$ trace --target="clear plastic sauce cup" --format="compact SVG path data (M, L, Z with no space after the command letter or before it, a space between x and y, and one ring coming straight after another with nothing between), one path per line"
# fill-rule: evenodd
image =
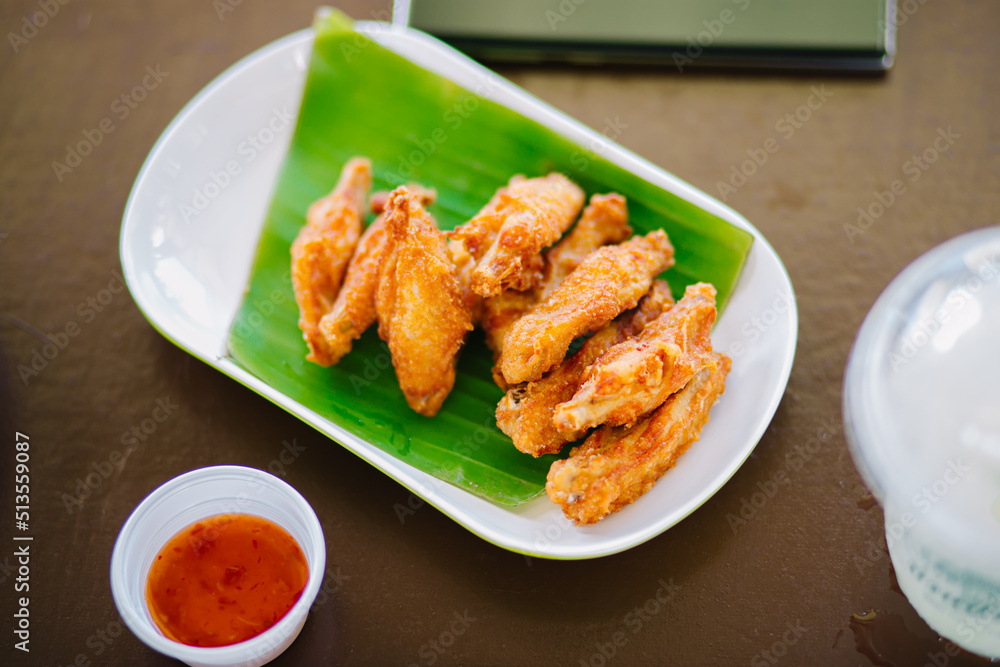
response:
M317 595L324 575L326 556L325 539L317 516L306 500L287 483L263 471L239 466L218 466L194 470L168 481L145 498L128 518L118 536L112 555L110 575L113 598L123 621L139 639L155 650L196 667L258 667L280 655L298 635ZM202 519L221 514L248 514L263 517L281 526L295 539L306 558L309 570L307 583L299 599L280 620L267 630L245 641L227 646L206 648L185 645L165 637L154 622L146 602L146 581L153 559L168 540L188 526Z

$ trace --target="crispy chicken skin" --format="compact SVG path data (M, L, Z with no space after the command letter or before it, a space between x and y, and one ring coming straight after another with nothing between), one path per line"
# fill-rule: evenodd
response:
M624 197L614 193L603 195L594 195L575 226L558 243L545 253L545 265L541 282L536 288L524 291L508 290L486 300L484 326L489 347L498 353L507 329L522 315L534 305L549 296L582 261L596 249L609 243L621 243L631 234Z
M435 416L453 386L457 356L468 332L472 329L472 321L444 235L420 203L420 196L401 187L392 192L385 213L385 242L380 263L376 302L379 336L387 342L400 386L410 407L424 416Z
M447 241L449 255L456 269L456 278L462 291L464 301L471 314L473 324L479 324L483 321L485 299L472 290L472 272L475 267L475 260L462 243L456 240L452 239Z
M436 201L437 193L434 188L425 187L418 183L409 182L405 186L410 193L419 195L423 204L428 205L432 204ZM391 191L380 190L371 194L369 201L369 205L372 212L378 215L383 213L393 192Z
M557 407L554 414L554 422L557 428L570 434L602 424L617 426L633 424L643 415L656 408L670 395L685 385L689 379L713 359L710 332L716 317L715 289L711 284L700 283L687 287L684 297L672 308L646 327L637 337L622 342L605 352L586 372L581 386L571 399Z
M477 262L472 274L471 285L475 292L484 297L494 296L506 289L524 290L533 287L540 280L543 263L540 254L543 248L555 242L572 223L583 206L584 192L561 173L552 173L544 177L528 179L516 176L505 187L500 189L483 209L467 223L453 230L449 237L462 241Z
M538 289L538 301L543 301L596 249L607 244L615 244L625 241L633 232L628 223L628 213L625 198L618 193L594 194L576 224L562 239L545 254L546 263L541 283Z
M361 233L365 202L372 181L370 160L364 158L351 158L343 168L337 184L331 193L312 204L307 212L306 223L291 246L292 267L291 272L293 287L300 314L299 325L310 350L307 359L324 366L334 363L319 328L320 320L329 312L335 301L345 272Z
M493 352L496 359L502 346L503 338L510 326L537 303L537 291L532 289L523 291L513 290L507 290L496 296L484 299L483 304L483 312L480 324L484 330L486 343Z
M553 463L547 477L546 491L552 501L561 506L566 517L579 525L591 524L633 502L652 487L655 483L699 437L702 428L708 422L710 409L724 389L726 376L731 368L731 360L725 354L715 354L710 364L697 373L684 388L672 395L647 417L631 427L604 426L596 431L581 445L572 450L569 458Z
M601 328L622 312L635 306L643 294L647 292L654 278L673 264L673 249L664 231L658 230L644 236L637 236L621 244L602 247L588 256L550 296L511 326L504 338L499 365L505 381L510 385L538 379L563 359L572 341L579 336Z
M518 187L527 180L523 175L514 175L509 181L507 185L499 188L483 208L466 223L459 226L447 233L449 239L460 241L476 261L483 256L487 249L493 242L503 223L503 217L498 214L503 202L510 197L513 188Z
M581 438L585 432L565 433L555 428L552 419L553 412L558 404L571 398L577 389L587 367L614 345L635 335L673 304L669 287L663 280L657 280L635 309L626 312L592 335L577 352L563 360L561 364L539 380L511 388L497 406L496 417L498 427L510 437L518 450L536 457L560 451L566 443Z
M319 329L327 354L327 365L335 364L350 351L353 343L376 320L375 301L379 263L386 240L384 208L388 202L389 192L379 192L372 195L371 206L375 213L382 213L363 233L347 268L342 287L330 311L320 320ZM432 204L437 194L432 190L408 183L407 188L411 193L419 196L423 204Z
M541 283L535 288L523 291L507 290L485 300L480 324L484 330L487 344L494 353L494 362L498 359L504 337L508 328L536 304L544 300L593 251L606 244L623 242L631 233L625 200L621 195L613 193L593 196L575 226L554 246L545 253L545 266ZM495 367L493 371L494 379L504 390L508 388L499 369Z

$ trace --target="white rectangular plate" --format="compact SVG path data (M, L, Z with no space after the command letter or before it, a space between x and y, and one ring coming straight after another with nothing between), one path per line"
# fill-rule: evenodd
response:
M735 358L725 391L699 441L654 488L629 507L593 526L574 527L545 496L512 509L488 502L415 469L285 396L226 358L225 348L230 324L239 306L272 191L294 128L313 38L311 29L294 33L252 54L226 71L193 99L163 133L140 171L125 211L121 236L121 255L127 284L144 315L169 340L324 432L482 538L507 549L534 556L577 560L619 552L661 533L695 510L728 480L751 452L774 414L789 378L797 337L797 312L791 283L776 253L754 227L731 209L542 102L420 31L365 21L354 28L404 58L474 91L485 76L494 83L482 94L546 126L582 146L601 146L603 157L751 233L756 237L740 280L713 334L713 346Z

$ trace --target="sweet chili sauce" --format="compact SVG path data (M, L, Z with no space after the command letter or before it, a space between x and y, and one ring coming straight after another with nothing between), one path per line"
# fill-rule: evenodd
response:
M308 567L301 548L289 533L269 520L245 514L223 514L201 520L183 529L167 542L155 558L147 577L146 596L149 609L160 630L169 638L188 645L201 647L224 646L250 639L278 622L297 601L308 579Z

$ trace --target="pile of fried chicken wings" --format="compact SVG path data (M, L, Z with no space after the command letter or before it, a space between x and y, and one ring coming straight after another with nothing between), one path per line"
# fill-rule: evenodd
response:
M414 184L372 194L371 162L357 156L347 162L333 191L310 206L304 225L291 247L291 273L308 360L324 366L336 364L364 331L377 322L379 336L387 343L401 390L410 408L427 417L436 415L455 383L457 358L470 331L481 326L494 357L493 379L506 392L496 411L497 424L519 450L533 456L560 452L568 443L584 440L551 466L546 485L548 496L577 524L592 524L643 495L698 438L712 406L723 391L732 360L712 349L710 333L716 317L715 288L706 282L690 285L675 304L668 285L657 277L674 264L674 249L662 229L633 237L624 196L614 193L593 195L585 207L585 192L560 172L534 178L515 175L468 222L443 233L426 207L435 203L435 190ZM365 228L368 209L378 216Z

